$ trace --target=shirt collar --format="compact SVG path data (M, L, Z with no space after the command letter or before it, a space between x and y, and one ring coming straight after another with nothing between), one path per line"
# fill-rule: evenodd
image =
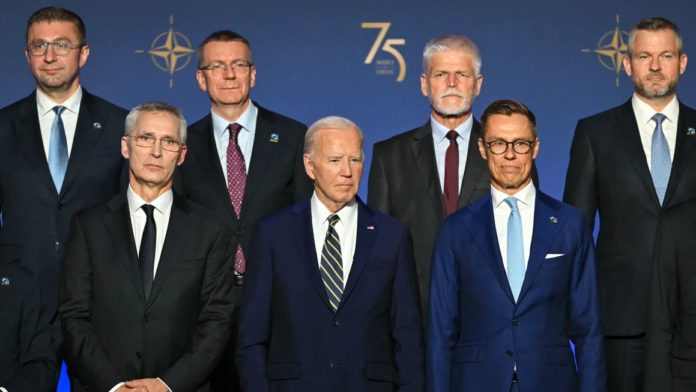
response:
M446 127L435 120L431 114L431 127L432 129L434 142L436 145L440 143L445 139L447 134L451 130ZM467 141L469 139L471 131L473 124L473 115L470 115L465 122L458 126L455 130L463 140Z
M129 206L129 210L131 215L136 213L144 204L149 204L154 206L156 210L165 215L169 213L173 203L173 193L171 189L168 190L150 203L148 203L142 199L139 195L138 196L129 184L127 191L127 198Z
M39 89L36 90L37 106L39 116L43 116L52 111L55 106L64 106L68 110L78 115L83 93L80 85L76 92L62 104L58 104L54 102L49 98L44 95Z
M323 225L328 220L329 216L333 215L323 203L318 198L315 191L312 196L310 204L311 204L312 221L315 227ZM335 214L340 217L340 223L347 227L349 222L355 221L357 217L357 200L354 198Z
M250 100L247 108L235 122L241 125L244 130L252 133L254 132L258 110L254 103ZM222 139L226 132L230 122L219 116L211 109L211 112L213 124L213 129L217 140Z
M641 126L648 123L657 112L649 105L637 97L635 93L634 94L631 101L634 112L639 125ZM676 125L678 121L679 113L679 102L675 95L669 104L665 107L661 113L665 115L667 120Z
M504 203L505 199L511 196L513 196L518 199L518 201L524 204L529 207L533 206L536 198L536 190L531 180L530 183L513 195L509 195L497 189L491 185L491 193L493 202L494 210L501 206L500 205Z

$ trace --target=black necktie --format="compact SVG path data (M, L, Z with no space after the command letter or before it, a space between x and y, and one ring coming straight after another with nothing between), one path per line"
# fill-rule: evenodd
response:
M139 264L145 299L147 301L152 288L154 276L154 265L156 249L156 226L153 215L155 207L148 204L146 204L141 207L146 214L147 218L141 241L139 255Z

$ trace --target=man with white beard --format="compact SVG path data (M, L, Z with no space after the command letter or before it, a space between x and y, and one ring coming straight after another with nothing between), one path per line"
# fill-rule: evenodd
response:
M478 141L480 134L480 123L472 116L472 103L480 92L483 78L481 74L481 56L475 44L465 37L457 35L447 35L434 38L426 45L423 54L423 73L421 77L421 88L423 95L428 97L431 104L431 118L422 126L398 135L374 145L368 185L368 205L407 224L413 236L414 248L423 314L427 314L431 254L436 233L440 225L449 214L471 203L490 192L490 177L487 163L478 152ZM535 187L539 190L537 167L533 166L532 175Z

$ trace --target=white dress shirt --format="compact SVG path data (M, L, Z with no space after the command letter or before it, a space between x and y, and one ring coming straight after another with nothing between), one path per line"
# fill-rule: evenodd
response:
M357 202L355 198L336 213L340 219L334 227L339 237L341 247L344 287L347 283L355 252L357 232L358 206ZM322 251L329 225L328 219L332 214L322 202L317 197L315 192L310 200L313 231L315 243L318 265L321 266L322 256Z
M657 123L651 119L657 112L649 105L640 99L634 94L632 98L632 105L638 126L642 145L645 153L649 169L652 170L651 165L651 159L652 137ZM673 162L675 151L679 113L679 103L676 97L664 108L662 112L666 117L662 124L663 132L666 138L670 153L670 157Z
M142 205L149 204L155 207L153 214L156 227L156 250L154 263L153 278L156 276L157 270L168 226L171 210L173 203L173 193L171 189L161 195L150 203L145 202L141 197L137 195L129 185L127 192L127 197L136 250L139 253L143 232L145 228L147 217L146 212L142 209ZM126 383L122 382L113 387L109 392L114 392ZM171 391L171 390L162 379L157 378Z
M64 106L65 108L61 115L67 140L68 158L71 152L76 130L78 116L83 93L80 85L75 93L62 104L57 104L44 95L37 89L36 91L37 105L41 135L47 160L48 160L52 127L56 114L52 109L56 106Z
M529 184L512 196L518 199L517 203L522 223L525 265L527 268L529 258L532 239L536 196L536 191L532 181ZM510 196L498 190L491 186L491 192L494 211L494 218L498 241L505 270L507 274L507 241L508 223L511 211L511 207L504 200Z
M442 192L444 193L446 151L450 144L450 140L446 137L450 129L439 123L431 115L431 124L438 172ZM458 193L461 188L467 160L469 141L471 136L471 132L473 124L473 117L471 114L466 121L455 129L454 129L459 135L456 140L458 145L459 158L458 177Z
M245 167L248 175L251 160L257 120L258 110L254 103L249 100L249 106L235 122L243 127L238 136L238 143L245 161ZM214 137L221 165L227 184L227 150L230 140L230 136L228 128L231 123L217 115L212 109L211 112L213 125Z

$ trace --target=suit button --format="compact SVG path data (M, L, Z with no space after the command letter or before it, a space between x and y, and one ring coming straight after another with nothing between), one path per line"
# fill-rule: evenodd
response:
M147 317L143 317L142 321L146 323L147 323L151 320Z
M513 352L511 350L507 350L506 352L506 356L508 357L512 357L513 356Z
M332 324L334 327L337 327L341 324L337 321L333 321Z
M140 359L142 358L142 354L140 352L136 352L136 358Z
M519 326L521 324L520 320L515 319L514 321L513 319L513 325L515 326Z
M63 210L64 208L64 206L62 204L58 203L57 202L56 206L59 210Z
M59 242L56 242L54 246L55 246L55 249L59 249L60 246Z
M330 363L330 368L332 368L333 370L334 364L332 363Z
M237 230L236 233L238 236L242 236L244 233L244 231L242 230Z

